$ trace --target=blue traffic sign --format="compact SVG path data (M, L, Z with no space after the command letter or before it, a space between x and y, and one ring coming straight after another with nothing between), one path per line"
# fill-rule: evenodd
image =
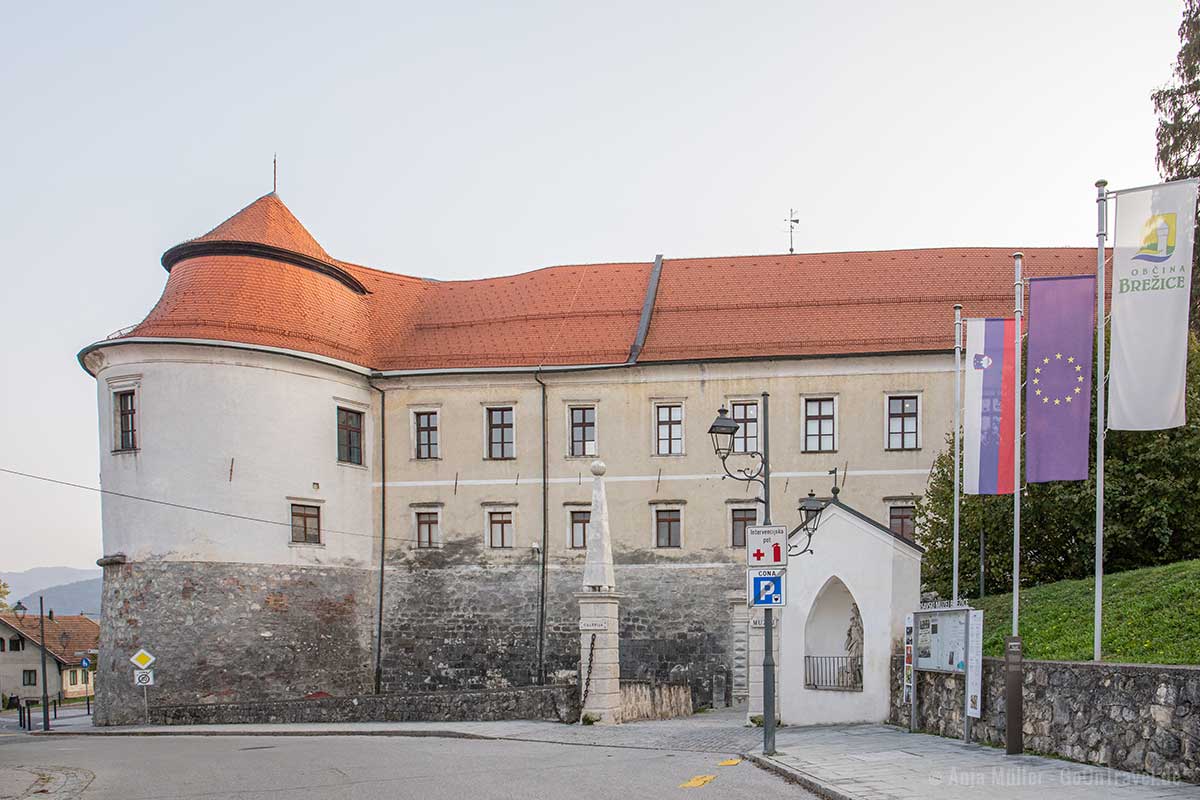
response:
M748 569L748 596L749 604L753 607L786 607L784 580L785 570L778 568L773 569Z
M87 669L91 667L91 662L89 658L85 657L81 659L81 668Z

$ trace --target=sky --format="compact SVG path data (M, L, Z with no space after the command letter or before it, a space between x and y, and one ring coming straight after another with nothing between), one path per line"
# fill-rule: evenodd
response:
M159 297L167 276L158 259L167 247L205 232L272 188L272 156L278 153L280 195L328 252L343 260L442 280L500 275L558 264L787 252L787 212L795 208L797 252L953 246L1095 245L1095 180L1106 177L1113 188L1157 182L1152 91L1170 80L1183 4L1178 0L861 3L793 2L775 3L287 3L25 3L8 6L0 33L0 271L0 361L7 389L0 393L0 467L98 487L96 385L74 360L81 347L142 319ZM98 494L0 473L0 571L45 565L92 566L101 553Z

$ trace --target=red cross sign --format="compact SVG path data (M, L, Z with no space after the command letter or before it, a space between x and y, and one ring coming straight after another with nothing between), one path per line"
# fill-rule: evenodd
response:
M787 558L787 530L785 526L779 525L747 526L746 531L747 559L748 565L754 567L781 567L786 566Z

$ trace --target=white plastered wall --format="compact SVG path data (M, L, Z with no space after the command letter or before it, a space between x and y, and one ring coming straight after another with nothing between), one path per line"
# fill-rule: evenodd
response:
M789 559L787 578L788 605L781 622L779 695L782 720L791 725L880 722L887 718L890 688L890 657L902 630L904 616L919 602L920 552L841 507L831 506L824 511L812 545L814 553ZM843 655L845 632L849 622L849 596L859 605L864 633L863 691L857 692L806 689L804 685L804 656L806 652L806 631L820 638L812 640L824 646L826 638L835 651L811 655ZM841 620L818 618L809 631L809 616L820 594L835 576L845 587L845 617Z

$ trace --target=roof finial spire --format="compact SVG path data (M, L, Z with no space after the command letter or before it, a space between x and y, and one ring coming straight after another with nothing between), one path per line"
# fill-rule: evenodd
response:
M795 227L800 221L797 215L797 211L793 208L789 208L789 213L787 219L785 220L789 225L789 254L794 254L794 231Z
M272 192L275 193L277 192L277 153L273 153L273 187Z

